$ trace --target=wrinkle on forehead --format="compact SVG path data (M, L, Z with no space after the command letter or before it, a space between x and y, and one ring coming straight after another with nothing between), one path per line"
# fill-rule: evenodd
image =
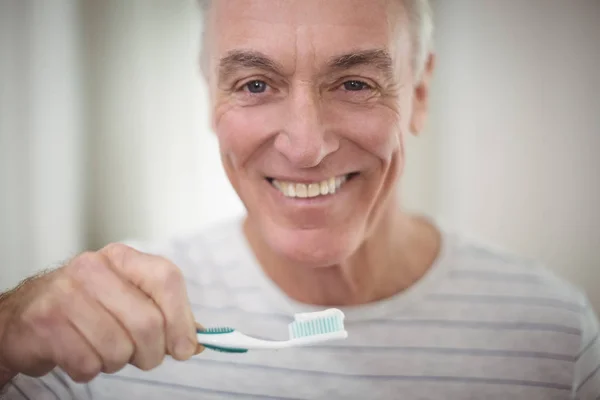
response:
M253 49L268 55L285 67L286 74L294 74L298 68L315 67L317 63L325 63L333 56L359 51L386 47L397 65L410 55L403 55L406 50L395 45L395 36L407 30L408 26L401 23L398 12L402 12L401 2L397 0L219 0L215 8L215 24L217 28L217 53L223 54L238 49Z

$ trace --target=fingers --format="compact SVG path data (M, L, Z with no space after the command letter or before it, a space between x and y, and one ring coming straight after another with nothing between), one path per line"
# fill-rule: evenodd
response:
M100 357L75 328L70 323L65 323L56 325L51 343L55 362L61 368L76 382L81 383L85 383L90 381L99 374L102 370L103 363Z
M116 244L107 247L101 251L112 261L116 269L153 300L162 312L164 320L167 349L170 355L179 360L185 360L192 356L197 350L197 342L195 332L195 324L188 298L184 280L180 270L175 265L164 258L142 253L123 245Z
M199 354L205 350L205 348L202 344L198 343L194 354L195 355ZM196 322L195 324L196 330L204 330L205 328L200 324Z
M74 304L80 302L71 285L65 284L63 279L56 285L47 286L23 312L20 319L20 324L16 323L11 326L17 329L16 334L20 334L20 340L15 341L18 345L12 346L13 350L21 352L21 361L27 363L16 371L37 376L36 369L49 371L58 365L76 382L88 382L101 372L103 363L99 356L86 340L74 327L65 313L64 303L68 301Z
M61 305L63 312L70 324L89 344L101 359L101 372L113 373L124 367L132 357L134 346L128 334L115 318L99 303L74 284L75 280L67 279L58 279L54 289L60 291Z
M123 245L111 245L99 252L79 255L65 266L28 283L3 300L1 319L4 327L0 344L0 368L30 375L43 375L58 365L76 382L88 382L101 372L114 373L129 363L145 370L152 369L161 363L167 351L176 359L184 360L204 350L196 341L196 326L188 299L183 277L178 268L166 259L141 253Z
M159 365L164 358L165 350L164 319L160 310L153 301L146 296L141 290L122 278L111 268L84 268L76 273L76 279L81 282L83 289L92 297L106 308L123 326L129 334L135 346L130 362L142 370L149 370ZM109 263L108 258L99 262ZM98 258L106 258L102 255L97 254Z

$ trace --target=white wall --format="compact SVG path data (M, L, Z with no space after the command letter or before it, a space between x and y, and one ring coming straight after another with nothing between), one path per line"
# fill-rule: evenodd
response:
M81 183L82 171L81 98L80 64L77 55L77 43L78 21L75 1L65 0L49 2L39 0L35 1L5 0L0 3L0 263L0 290L10 286L23 277L73 255L83 244L82 228L83 220Z
M93 246L101 246L109 242L126 238L161 238L206 225L242 209L222 177L216 140L209 130L206 90L197 68L200 17L194 1L120 0L103 1L85 0L83 4L83 18L90 23L85 28L86 43L84 57L87 61L89 105L90 111L88 124L91 171L91 184L89 188L89 238Z
M526 1L454 0L437 2L439 67L436 83L432 127L438 137L437 145L442 156L440 174L440 213L453 225L465 231L474 232L519 253L542 260L559 273L585 288L594 302L596 310L600 310L600 162L600 26L600 2L595 0L530 0Z

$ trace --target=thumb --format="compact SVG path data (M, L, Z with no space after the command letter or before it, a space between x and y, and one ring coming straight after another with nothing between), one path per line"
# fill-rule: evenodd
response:
M194 354L195 355L202 353L205 349L205 348L202 344L198 343L197 346L196 350ZM204 327L200 324L196 322L195 324L197 330L204 330Z

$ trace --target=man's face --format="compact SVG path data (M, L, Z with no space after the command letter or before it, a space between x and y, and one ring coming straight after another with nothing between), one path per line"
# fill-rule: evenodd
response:
M213 110L213 127L218 137L224 167L233 186L248 210L248 221L259 240L279 255L295 263L316 267L337 264L356 251L386 211L395 206L396 183L403 166L403 138L409 130L418 128L425 110L425 96L415 89L408 23L401 2L397 0L219 0L212 8L207 36L208 74Z

